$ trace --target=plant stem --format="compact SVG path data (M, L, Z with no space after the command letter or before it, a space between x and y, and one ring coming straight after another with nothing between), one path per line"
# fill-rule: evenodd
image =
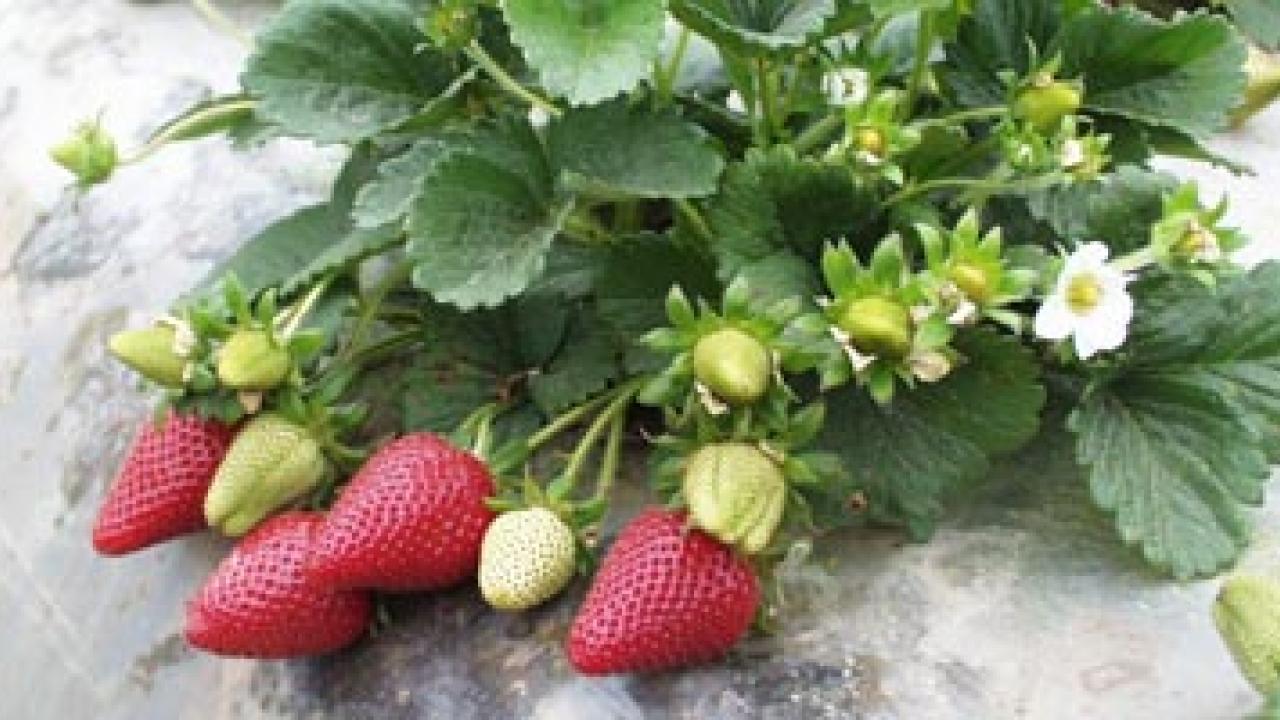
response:
M565 218L562 230L565 234L574 239L589 244L595 244L611 241L613 236L609 230L588 212L574 212Z
M919 96L928 67L928 62L934 39L934 14L930 11L921 11L918 22L914 62L907 86L907 99L903 109L908 117L913 111Z
M755 60L756 99L759 109L757 135L756 141L758 146L766 148L772 144L772 139L775 129L773 88L769 78L769 72L767 61L761 57Z
M543 109L552 117L558 117L563 114L562 110L546 99L530 90L512 77L501 66L477 41L472 41L465 50L466 54L490 76L501 87L511 95L535 107Z
M687 199L677 199L673 201L678 212L693 226L694 230L707 244L715 243L715 235L698 209Z
M191 0L193 6L200 15L209 23L235 39L246 47L252 47L252 39L235 23L229 18L210 0Z
M281 336L286 339L292 336L297 330L301 323L313 308L315 304L328 288L334 278L331 274L323 278L315 284L305 297L290 310L286 321L280 331Z
M1002 190L1019 188L1032 189L1042 185L1051 185L1060 181L1060 176L1055 174L1029 179L1004 180L997 178L939 178L904 188L885 200L885 204L891 205L937 190L951 188L968 188L993 192Z
M687 27L682 26L669 62L664 68L658 60L655 69L655 91L659 106L669 104L673 98L675 84L690 42L691 32Z
M603 501L608 495L616 479L620 462L622 440L625 427L625 413L620 413L613 419L612 423L597 477L596 488L593 495L594 501Z
M1010 111L1004 106L989 106L970 109L935 118L928 118L921 121L921 125L950 125L975 120L981 120L999 117Z
M563 477L567 478L568 488L565 494L567 497L576 484L582 468L595 446L613 421L624 415L641 386L639 381L632 381L615 391L612 400L599 414L588 428L570 457L563 473Z
M387 337L352 354L348 361L353 365L359 365L367 367L375 365L385 356L391 355L405 346L412 345L422 338L421 330L415 328Z
M381 307L387 296L398 286L411 276L414 263L404 260L391 270L373 290L362 304L361 310L348 342L334 364L348 363L357 352L378 316Z
M536 450L598 408L607 402L612 397L611 393L605 392L563 413L546 426L526 439L526 445L531 452Z
M128 157L121 160L121 164L133 164L144 160L195 127L223 116L255 109L258 104L257 99L243 99L209 107L181 119L165 129Z
M797 153L803 154L819 146L834 131L840 128L845 120L842 112L837 112L826 116L804 130L795 140L792 144Z

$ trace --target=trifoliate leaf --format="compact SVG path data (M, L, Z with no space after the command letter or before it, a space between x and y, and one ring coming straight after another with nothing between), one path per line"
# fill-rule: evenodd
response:
M1063 21L1061 3L1042 0L976 0L972 14L959 24L955 40L945 46L946 60L940 71L946 87L958 102L967 106L1003 105L1006 98L1006 88L1000 77L1001 72L1012 72L1021 77L1032 69L1033 49L1038 49L1042 55L1056 36Z
M1119 116L1147 124L1171 128L1193 136L1207 136L1225 125L1228 113L1239 104L1245 84L1244 63L1247 50L1228 21L1201 13L1164 22L1129 7L1114 10L1083 13L1066 25L1058 44L1063 56L1063 77L1082 77L1085 85L1084 106L1087 110Z
M654 113L643 109L629 108L625 102L617 101L598 106L573 109L551 125L548 135L549 151L553 165L564 174L569 185L593 195L608 197L684 198L708 195L715 191L724 160L701 128L671 112Z
M1150 226L1162 216L1162 198L1176 187L1176 180L1172 176L1131 166L1123 166L1114 173L1102 176L1098 181L1051 188L1028 198L1028 206L1034 216L1047 222L1062 239L1078 242L1094 240L1103 242L1111 248L1114 257L1146 246L1150 240Z
M1241 277L1223 281L1216 290L1188 278L1160 278L1135 287L1138 312L1121 360L1123 369L1093 388L1069 423L1078 434L1078 458L1087 466L1094 498L1101 507L1115 513L1118 530L1128 544L1140 545L1148 561L1182 579L1212 573L1234 562L1249 538L1243 505L1260 503L1268 472L1268 450L1275 459L1280 431L1280 265L1268 263Z
M744 55L759 55L803 47L821 34L828 19L836 14L836 0L679 0L673 0L670 10L682 23L719 44L727 46Z
M436 138L426 138L414 144L402 154L385 161L378 167L377 175L358 192L352 212L354 220L360 227L372 227L399 221L404 217L420 194L425 176L445 153L445 146Z
M881 522L904 523L916 539L929 537L945 494L975 480L988 470L990 455L1011 452L1027 442L1036 432L1045 394L1038 380L1038 368L1033 356L1014 339L983 328L960 334L955 344L966 359L952 374L935 384L922 384L909 392L899 392L886 407L875 403L864 389L850 387L827 396L827 416L821 447L838 455L868 496L870 517Z
M657 58L662 40L665 14L662 0L591 0L585 3L566 0L507 0L502 6L513 40L523 51L528 64L537 71L543 87L553 94L567 98L571 104L589 104L613 97L632 88L649 74L653 61Z
M288 134L311 138L322 143L350 142L362 139L413 116L426 102L446 89L455 74L446 57L425 46L416 25L417 17L409 3L374 0L290 0L258 39L241 81L248 92L262 99L256 111Z
M750 264L764 259L781 250L789 250L811 262L815 261L825 242L846 239L856 248L869 247L882 236L884 230L875 193L858 182L845 166L838 163L799 158L788 148L780 147L767 152L752 151L743 162L732 164L725 173L721 192L708 204L707 219L717 240L712 249L717 258L719 277L728 281Z
M466 309L482 306L492 307L522 292L542 273L552 241L572 207L571 200L552 196L552 178L540 144L529 125L511 123L479 132L467 143L460 144L436 165L424 181L421 195L413 204L408 218L409 254L416 262L413 279L416 286L431 293L436 299Z

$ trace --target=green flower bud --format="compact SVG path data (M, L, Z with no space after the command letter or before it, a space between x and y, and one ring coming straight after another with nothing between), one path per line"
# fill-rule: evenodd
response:
M1257 576L1238 575L1228 579L1223 585L1213 608L1213 616L1219 632L1244 675L1261 694L1270 695L1280 690L1280 583Z
M743 331L732 328L725 328L709 334L698 340L693 349L694 374L697 380L702 383L716 396L732 404L743 405L755 402L767 391L771 379L772 363L767 348L760 341Z
M768 545L782 518L786 495L786 481L779 465L756 446L744 443L723 443L703 446L688 459L683 478L683 492L692 524L728 545L734 546L749 554L759 553Z
M159 325L148 328L124 331L113 335L108 341L109 351L120 361L147 379L159 385L170 388L181 388L184 384L184 371L188 361L175 351L175 329L165 325Z
M49 153L53 160L76 176L80 185L86 187L103 182L111 176L118 163L118 156L115 142L97 122L87 122L80 125L68 139L52 148Z
M990 300L994 292L994 283L988 272L983 268L973 263L960 261L952 264L948 271L948 277L969 299L976 303L981 304Z
M238 433L216 473L205 500L205 515L209 525L229 536L242 536L273 512L292 502L316 487L326 472L326 462L319 445L305 429L277 415L264 413L249 421Z
M276 342L266 330L241 330L234 333L221 348L218 354L217 369L218 377L223 384L233 389L263 391L272 389L284 381L290 369L291 359L286 348Z
M850 302L839 317L838 327L848 334L855 347L862 352L898 358L904 356L911 347L913 325L908 308L896 301L878 297L868 297Z
M1082 94L1079 88L1073 84L1054 80L1050 75L1039 75L1031 84L1017 95L1013 108L1014 116L1029 122L1040 132L1049 132L1055 129L1062 118L1075 112L1081 107Z

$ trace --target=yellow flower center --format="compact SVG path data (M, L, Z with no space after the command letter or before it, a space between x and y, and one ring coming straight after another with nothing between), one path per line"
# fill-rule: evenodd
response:
M886 140L883 133L879 129L871 127L864 127L857 130L855 141L859 150L866 152L876 157L884 158L886 151Z
M1070 279L1066 289L1066 296L1067 304L1073 312L1079 315L1085 314L1095 309L1100 302L1103 294L1103 289L1100 282L1092 273L1082 273Z

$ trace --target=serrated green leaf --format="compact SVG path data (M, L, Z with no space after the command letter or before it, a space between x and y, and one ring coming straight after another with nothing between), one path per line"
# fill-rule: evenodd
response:
M1132 166L1123 166L1114 173L1103 176L1096 182L1057 187L1031 196L1027 202L1033 216L1048 223L1061 238L1077 242L1094 240L1106 243L1116 257L1149 244L1151 225L1162 216L1162 197L1176 187L1176 180L1169 175Z
M425 177L445 153L445 147L439 139L425 138L412 145L403 153L387 160L379 165L376 176L360 190L355 199L352 216L359 227L373 227L402 220L420 194Z
M304 263L280 285L281 294L286 297L300 294L323 276L353 267L360 261L387 251L403 242L403 235L395 223L372 228L347 228L346 232L338 236L338 240Z
M543 271L552 242L572 207L571 198L554 199L549 169L540 144L528 124L508 124L480 132L439 161L423 182L422 193L412 205L408 220L409 254L416 262L413 279L416 286L431 293L436 299L462 308L493 307L525 290Z
M1085 79L1084 107L1092 111L1120 116L1149 125L1168 127L1193 136L1204 137L1225 126L1228 113L1239 104L1245 84L1243 67L1247 49L1226 20L1201 13L1164 22L1127 6L1113 11L1082 13L1065 26L1059 44L1063 58L1063 76Z
M814 266L789 250L779 250L764 258L748 263L741 268L737 277L746 281L750 291L752 305L756 308L766 308L779 301L794 298L800 299L803 307L812 306L814 299L823 291Z
M514 43L521 48L529 65L536 70L544 88L574 104L590 104L613 97L632 88L649 74L652 63L658 56L663 35L664 9L662 0L507 0L502 6Z
M257 112L289 134L311 138L322 143L349 142L363 139L413 116L428 101L446 89L456 73L445 57L425 45L414 21L418 20L410 3L375 0L290 0L257 39L254 52L249 59L241 82L250 93L262 99Z
M1280 434L1280 265L1270 262L1213 289L1187 278L1160 277L1135 287L1138 310L1122 360L1123 369L1089 394L1073 417L1071 427L1079 434L1078 455L1089 468L1092 493L1100 506L1115 513L1118 530L1127 543L1141 546L1148 561L1182 579L1215 572L1232 563L1248 541L1248 528L1242 505L1259 503L1268 473L1268 451L1275 458Z
M530 393L534 402L545 415L552 416L586 399L604 388L619 375L619 349L613 337L593 313L579 312L574 319L568 334L557 353L530 381Z
M609 197L682 198L705 196L715 192L724 161L705 131L672 112L653 112L639 108L630 108L625 102L615 101L603 105L573 109L551 125L548 135L548 147L553 167L566 175L571 186L594 195Z
M673 0L670 10L681 22L703 35L742 54L759 55L803 47L820 36L827 21L835 15L837 9L835 0Z
M865 390L851 387L827 396L827 419L820 443L823 449L838 454L869 497L871 518L884 522L905 523L915 538L929 536L945 495L986 473L991 455L1012 452L1035 434L1045 396L1033 356L1014 339L981 328L958 335L955 345L966 359L952 374L940 382L897 393L886 407L871 401Z
M847 238L856 249L870 248L883 234L884 228L875 193L858 182L843 165L798 157L788 148L777 148L768 152L752 151L743 162L731 164L725 174L721 191L708 205L707 219L718 241L711 247L717 258L720 278L728 280L751 264L763 260L781 250L789 250L809 262L816 262L825 242Z

